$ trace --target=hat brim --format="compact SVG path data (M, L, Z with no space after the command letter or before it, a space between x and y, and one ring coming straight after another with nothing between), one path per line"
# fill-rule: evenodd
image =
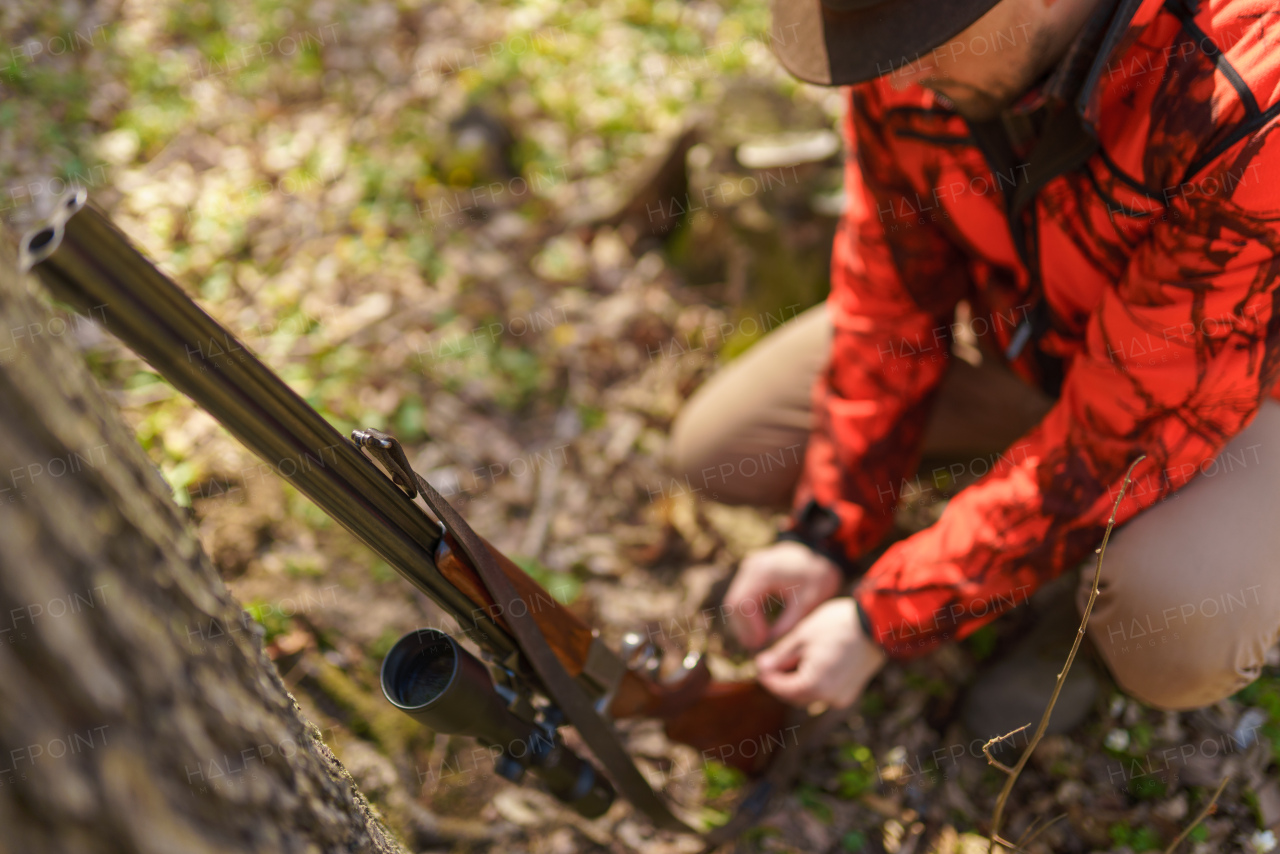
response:
M859 10L839 11L828 8L819 0L772 0L772 44L779 61L789 73L804 81L821 85L848 85L873 79L919 59L963 31L996 5L997 0L953 0L944 4L933 0L899 0Z

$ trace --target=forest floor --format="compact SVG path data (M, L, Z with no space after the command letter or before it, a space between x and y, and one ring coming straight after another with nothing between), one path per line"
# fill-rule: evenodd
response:
M686 624L716 601L739 558L773 538L777 516L727 505L674 479L665 467L666 433L682 402L720 365L825 296L829 246L840 206L842 94L795 83L771 59L765 2L378 0L117 0L85 7L18 0L0 11L0 210L15 235L67 181L80 183L157 262L339 428L384 427L404 441L415 464L490 538L615 643L628 630ZM21 358L23 334L74 335L173 489L233 592L265 629L270 652L294 694L361 787L412 850L568 852L601 849L649 854L695 850L688 840L656 831L623 802L592 823L569 814L538 789L497 779L468 740L433 735L396 714L377 689L380 658L401 633L449 623L437 609L110 337L55 311L42 330L0 330L0 358ZM1069 852L1163 850L1229 774L1217 811L1197 828L1183 850L1267 852L1280 829L1280 679L1274 666L1243 694L1203 711L1170 714L1145 707L1107 683L1085 725L1043 741L1015 788L1007 815L1007 836L1061 815L1027 850ZM979 852L1002 780L955 717L974 670L1028 621L1022 614L911 664L891 664L805 766L799 781L734 848L739 851ZM726 819L745 786L742 777L639 724L625 732L645 771L686 811L713 825ZM965 478L915 493L899 512L899 536L930 522ZM742 651L713 635L710 651L725 666L742 666Z

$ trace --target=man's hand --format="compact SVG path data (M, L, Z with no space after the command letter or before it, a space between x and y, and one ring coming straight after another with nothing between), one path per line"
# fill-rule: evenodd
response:
M837 592L842 578L839 568L829 560L796 541L784 541L748 554L743 560L726 594L724 602L729 625L740 642L750 650L755 650L784 635L799 623L802 618ZM771 627L764 612L772 596L772 602L781 602L783 610Z
M825 602L770 648L755 656L759 681L764 687L784 701L802 707L818 701L835 708L848 707L859 697L866 685L887 661L886 653L862 630L852 598L842 597Z

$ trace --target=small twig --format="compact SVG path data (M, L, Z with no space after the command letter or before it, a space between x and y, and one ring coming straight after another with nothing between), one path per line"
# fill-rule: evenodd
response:
M995 841L998 845L1002 846L1002 850L1006 850L1015 854L1026 854L1026 852L1015 843L1002 837L996 837Z
M1229 774L1222 779L1210 800L1192 822L1188 824L1165 850L1164 854L1172 854L1181 842L1185 840L1191 831L1203 821L1215 808L1218 799L1230 779Z
M1098 557L1089 598L1074 642L1063 668L1057 677L1057 681L1047 707L1026 749L1007 778L998 797L993 815L988 852L993 849L997 841L1004 809L1013 787L1033 752L1043 736L1066 678L1086 632L1090 615L1098 594L1102 565L1106 547L1115 524L1115 520L1135 467L1147 457L1143 455L1134 460L1127 471L1109 519L1101 546L1097 551Z
M1025 840L1029 837L1043 818L1037 815L1016 842L1015 844L1020 847L1026 844Z
M1029 846L1039 836L1046 831L1052 826L1063 819L1067 818L1067 814L1063 813L1050 820L1032 834L1032 830L1035 826L1034 821L1018 842L1019 846Z
M1011 737L1025 730L1030 724L1028 723L1014 730L1002 735L997 736L987 741L983 746L982 750L987 759L989 764L993 765L1008 774L1012 774L1015 770L1006 765L993 757L989 751L990 747L995 744Z
M1007 774L1014 774L1014 768L1006 765L990 756L987 757L990 766L991 764Z

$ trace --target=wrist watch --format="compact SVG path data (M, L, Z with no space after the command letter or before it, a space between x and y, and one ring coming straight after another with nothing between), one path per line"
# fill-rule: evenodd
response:
M821 505L811 499L792 519L792 528L779 532L777 540L801 542L836 565L847 582L852 582L862 575L865 570L850 559L835 538L840 526L839 516L830 508Z

